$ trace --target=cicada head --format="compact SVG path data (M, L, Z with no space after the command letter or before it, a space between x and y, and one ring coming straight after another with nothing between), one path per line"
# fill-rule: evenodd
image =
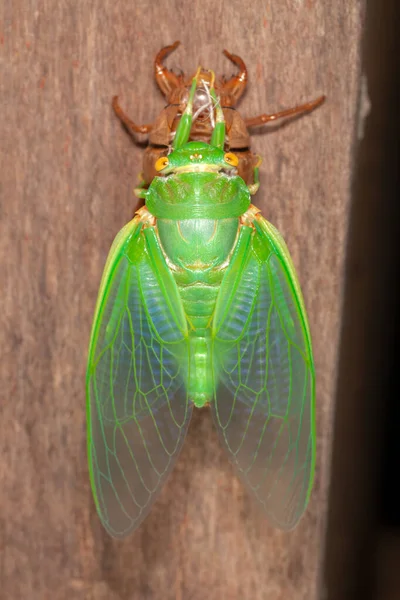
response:
M188 142L183 146L173 151L167 156L162 157L157 160L155 164L156 171L162 176L181 173L195 173L199 172L218 173L224 173L228 175L236 175L239 161L236 155L231 152L225 152L221 149L202 142Z

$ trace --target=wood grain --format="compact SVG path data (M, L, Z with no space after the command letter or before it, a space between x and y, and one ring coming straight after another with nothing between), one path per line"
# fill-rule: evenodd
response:
M362 27L361 0L329 2L302 0L185 3L181 0L153 3L141 1L3 0L0 16L1 113L1 225L0 246L3 299L1 315L0 524L0 598L7 600L116 600L313 599L319 596L330 457L330 442L341 309L343 267L349 205L349 187L359 81L359 43ZM179 38L183 44L168 64L193 73L199 63L229 75L233 69L221 52L225 48L245 58L251 83L239 109L246 116L279 110L327 93L326 106L277 130L276 126L254 132L253 149L263 156L261 189L256 202L285 236L298 271L310 317L316 358L318 411L318 473L310 507L297 530L285 534L273 529L263 518L233 474L220 448L207 410L196 413L179 461L151 515L134 535L121 543L108 538L96 515L89 487L86 456L84 379L87 344L100 276L111 241L120 227L130 218L135 201L131 193L140 169L142 147L133 144L112 113L110 102L115 93L128 113L140 124L151 121L164 104L153 80L152 60L159 48Z

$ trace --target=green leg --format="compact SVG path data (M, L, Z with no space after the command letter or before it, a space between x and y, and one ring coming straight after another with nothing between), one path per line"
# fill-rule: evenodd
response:
M254 182L248 186L249 191L251 195L255 195L258 190L260 185L259 174L259 167L261 164L262 160L260 156L258 156L258 160L254 168L253 172L253 176Z
M221 107L219 98L217 97L214 86L215 76L213 71L210 89L210 94L215 103L216 113L216 124L213 131L211 141L211 145L218 148L223 150L224 148L226 132L224 114Z
M174 150L180 148L188 142L191 128L192 124L193 112L193 103L194 97L198 83L198 79L201 68L199 67L193 80L189 95L189 97L186 108L179 122L174 139L172 146Z
M135 187L133 191L135 196L139 198L145 198L146 193L148 186L144 178L144 175L142 171L139 175L138 180L139 178L139 183L137 187Z

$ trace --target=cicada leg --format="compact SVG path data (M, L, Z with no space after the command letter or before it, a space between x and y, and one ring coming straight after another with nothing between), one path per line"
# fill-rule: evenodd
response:
M188 142L193 120L193 102L201 71L201 67L198 67L197 71L192 81L192 84L190 89L187 103L176 130L172 146L174 150L178 149Z
M114 96L112 102L112 106L116 115L125 126L131 131L136 133L147 134L153 129L151 124L142 125L138 125L131 119L127 116L121 108L118 101L118 96Z
M176 74L163 65L163 59L167 56L180 45L180 41L177 41L172 44L161 49L156 56L154 64L156 81L163 94L168 98L172 91L179 87L180 81Z
M309 112L313 110L322 104L327 96L323 95L315 100L301 105L275 113L269 114L263 114L256 117L245 119L246 127L250 127L259 126L264 124L268 122L287 117L295 116Z
M248 75L247 74L247 70L244 61L238 56L230 53L224 49L223 54L236 65L239 69L239 73L224 83L223 89L223 93L228 95L233 101L233 105L235 105L244 92L247 82Z
M149 184L145 181L143 171L138 176L138 185L134 188L133 193L138 199L134 212L135 213L143 207L145 203L145 195Z
M261 156L257 155L257 157L256 155L257 161L254 167L253 172L253 183L248 185L248 188L251 195L252 195L256 194L258 190L260 185L259 174L259 168L261 164L262 160Z
M148 185L144 178L143 173L142 171L138 176L139 183L138 184L134 189L134 195L138 198L144 198L147 190L148 189Z
M215 75L213 71L211 71L210 95L213 100L215 104L216 119L216 123L213 131L210 144L218 148L223 149L225 144L226 131L225 118L221 105L219 97L216 94L214 86L215 80Z

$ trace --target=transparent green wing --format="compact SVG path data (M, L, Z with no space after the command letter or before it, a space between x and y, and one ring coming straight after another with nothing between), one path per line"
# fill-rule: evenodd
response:
M213 332L214 363L219 382L212 407L213 415L221 439L238 471L239 475L263 507L272 522L285 530L294 527L305 509L311 492L315 461L314 369L309 331L304 305L296 276L286 245L277 230L258 214L254 222L256 230L252 235L246 226L243 238L222 283L216 307Z
M104 525L111 535L118 537L125 536L137 527L149 511L171 469L184 440L191 414L186 391L188 347L186 325L174 282L152 237L151 228L142 230L137 217L119 233L111 249L102 280L92 333L87 374L88 452L92 488L98 512Z

